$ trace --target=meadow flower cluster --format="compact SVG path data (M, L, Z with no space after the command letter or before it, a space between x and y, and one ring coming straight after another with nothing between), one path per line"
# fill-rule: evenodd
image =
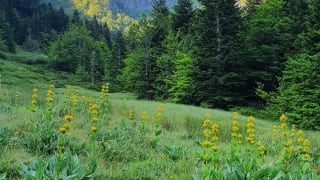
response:
M265 146L262 140L257 139L254 121L256 119L252 116L247 117L247 120L245 124L245 137L243 137L239 126L238 113L234 111L231 126L231 136L230 155L222 155L222 151L217 151L218 135L217 137L218 125L212 122L209 118L209 114L205 115L206 119L202 123L204 139L202 145L204 149L202 154L199 159L201 163L197 166L196 177L200 179L247 179L284 178L303 179L315 176L311 169L310 140L303 137L303 130L297 130L293 124L290 130L287 124L287 118L284 114L279 118L280 122L280 126L273 126L271 136L272 142L270 146ZM266 161L266 156L270 157L267 163ZM245 138L245 143L243 142L243 138ZM273 146L277 143L277 147Z

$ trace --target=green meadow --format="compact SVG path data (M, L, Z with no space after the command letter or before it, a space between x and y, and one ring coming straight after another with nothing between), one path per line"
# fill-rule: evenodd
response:
M1 76L0 97L0 179L319 179L320 167L320 133L315 131L299 131L286 122L285 116L281 120L265 118L258 119L216 109L212 109L162 102L138 100L134 94L128 93L109 93L106 83L101 90L88 89L75 85L73 75L46 70L42 65L47 63L47 58L40 54L17 53L17 55L6 54L12 60L0 60L0 72Z

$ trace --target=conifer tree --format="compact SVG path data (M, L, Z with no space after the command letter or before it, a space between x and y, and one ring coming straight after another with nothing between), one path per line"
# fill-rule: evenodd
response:
M174 12L172 16L172 29L175 33L176 32L180 30L183 34L187 34L189 29L190 23L190 21L193 15L193 9L191 0L178 0L176 5L174 7Z
M202 7L199 11L195 20L194 31L194 44L195 48L194 52L196 60L196 70L194 76L195 79L197 96L196 103L203 104L213 107L225 108L229 104L231 104L232 100L229 96L230 92L228 88L225 84L226 83L223 77L226 72L226 67L231 49L236 46L235 42L237 33L239 32L240 24L240 19L239 10L236 8L234 0L228 0L224 1L218 0L200 0Z

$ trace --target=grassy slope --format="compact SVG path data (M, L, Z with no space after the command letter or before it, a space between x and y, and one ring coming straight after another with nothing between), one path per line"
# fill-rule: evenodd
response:
M161 124L164 130L160 138L159 144L171 147L182 147L186 152L185 158L182 161L166 163L162 161L161 151L145 148L149 155L146 159L139 161L121 162L113 161L107 164L103 156L99 156L99 160L98 171L106 177L113 178L124 177L124 171L128 177L135 177L137 178L157 176L160 178L167 179L169 174L178 179L188 179L192 176L196 154L202 151L200 144L202 140L202 122L205 117L205 113L209 113L212 120L220 125L220 132L221 142L219 146L222 150L228 148L228 143L230 139L230 133L232 113L224 111L212 109L207 109L198 107L165 103L163 107L162 118ZM16 91L21 92L21 102L30 102L31 90L36 87L40 90L39 96L44 96L48 84L60 84L62 88L56 88L57 98L62 103L64 89L63 86L68 84L68 74L56 74L45 69L43 64L30 66L29 64L35 64L34 59L41 59L45 62L47 58L42 55L19 53L18 55L12 56L10 61L0 59L0 73L2 76L2 93L0 90L0 94L4 99L6 90L14 96ZM139 120L143 111L147 111L147 124L151 132L158 102L138 100L131 94L116 93L110 95L112 110L108 126L101 124L101 129L107 129L117 128L119 124L122 120L120 115L122 110L133 110L135 118L133 119ZM25 127L32 122L30 122L31 113L25 110L25 106L19 107L0 103L0 127L5 127L16 133L17 137L25 131ZM4 165L12 161L18 170L21 163L31 162L36 157L19 146L18 146L3 153L3 163L0 159L0 164ZM255 121L257 132L257 137L267 143L270 139L272 125L279 123L258 119ZM87 134L80 124L76 122L72 122L72 127L69 134L76 138L79 142L85 142L87 138ZM315 140L320 138L318 132L306 132L313 143L313 147L318 147L312 151L318 151L319 142ZM100 93L77 87L72 88L77 89L82 95L98 97ZM246 121L246 117L240 116L240 122L242 131L244 131L244 126ZM124 151L121 156L130 156L131 151ZM161 169L162 174L158 174L157 169ZM134 176L138 171L141 176ZM125 147L123 148L132 148L131 146Z

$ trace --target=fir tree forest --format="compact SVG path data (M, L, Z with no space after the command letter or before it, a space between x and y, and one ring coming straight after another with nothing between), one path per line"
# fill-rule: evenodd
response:
M98 1L74 0L63 1L33 0L0 0L0 152L0 179L202 179L274 179L281 180L320 179L320 0L180 0L172 1L160 0L148 1L150 8L135 6L135 11L124 7L126 2L102 0Z

